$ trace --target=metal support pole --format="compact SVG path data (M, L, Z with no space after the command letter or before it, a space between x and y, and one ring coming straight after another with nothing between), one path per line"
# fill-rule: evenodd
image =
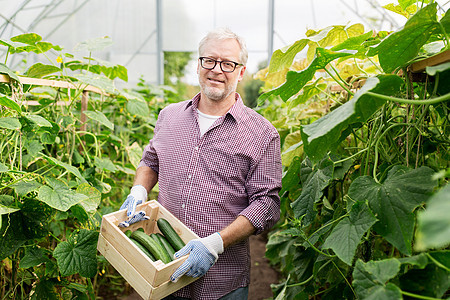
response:
M82 131L86 131L86 124L87 118L84 112L87 110L88 106L89 92L85 90L82 93L81 105L80 114L81 112L80 119L81 123L80 130ZM84 135L84 133L81 133L81 135Z
M274 31L274 14L275 6L274 4L275 0L269 0L269 5L268 18L269 22L268 27L268 48L267 65L269 65L270 61L273 51L273 41L275 32Z
M163 48L162 43L163 45L162 24L162 1L160 0L156 0L156 19L157 25L156 23L157 39L157 61L158 77L157 75L158 84L160 85L164 84L164 57Z

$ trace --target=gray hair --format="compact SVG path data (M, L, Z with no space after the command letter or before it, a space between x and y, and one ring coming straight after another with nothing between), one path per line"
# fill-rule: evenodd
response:
M208 41L212 40L216 40L235 39L238 43L239 44L241 49L240 52L240 63L246 65L248 57L248 51L244 39L233 32L230 29L226 28L218 28L212 31L211 31L200 41L198 50L200 56L202 52L204 47Z

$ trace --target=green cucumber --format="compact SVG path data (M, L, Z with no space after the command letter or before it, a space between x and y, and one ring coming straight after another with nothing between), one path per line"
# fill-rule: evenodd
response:
M166 238L166 237L161 234L162 233L157 233L156 236L158 236L161 244L162 244L169 254L169 256L173 258L176 251L175 250Z
M163 218L159 218L157 221L157 225L159 229L165 237L167 240L173 247L176 251L178 251L186 245L167 220Z
M127 229L124 233L129 239L130 235L131 237L132 231L128 229L128 231Z
M129 239L143 252L153 261L156 261L155 257L151 254L151 252L138 241L136 239L132 238Z
M151 233L153 234L150 234L150 237L154 239L156 243L158 243L170 259L172 262L173 258L173 255L170 255L170 254L165 247L159 236L155 233Z
M134 231L131 236L131 238L135 239L139 242L152 253L157 260L161 260L164 263L169 263L171 260L169 256L159 243L155 242L150 236L145 233L141 231Z

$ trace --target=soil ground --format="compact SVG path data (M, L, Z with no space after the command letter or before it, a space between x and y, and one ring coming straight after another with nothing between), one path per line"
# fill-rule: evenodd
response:
M274 283L278 283L279 275L277 271L270 266L268 261L265 257L266 236L264 234L250 237L251 264L251 282L249 288L249 300L257 300L270 299L273 297L270 285ZM139 300L143 299L134 291L132 293L124 297L120 298L120 300Z

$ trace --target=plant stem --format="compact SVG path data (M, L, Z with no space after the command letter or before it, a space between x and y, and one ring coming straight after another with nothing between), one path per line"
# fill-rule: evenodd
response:
M412 293L404 291L401 291L401 294L418 299L433 300L438 300L442 298L437 298L426 296L419 295Z
M333 78L332 79L338 83L343 89L349 93L349 95L353 95L353 91L352 93L344 84L342 84L341 80L339 80L326 68L324 68L324 69L329 76Z
M374 61L371 61L373 60L369 57L366 58L377 68L380 73L384 73L384 71L379 67L381 66L377 65Z
M373 177L376 183L380 183L379 182L377 178L376 173L378 161L378 147L381 140L387 133L389 130L395 127L400 126L408 126L411 124L403 123L398 123L390 126L380 135L375 144L374 162L373 169Z
M312 249L320 254L321 254L327 257L332 258L336 257L336 255L331 255L324 252L315 247L309 240L308 238L305 238L305 241L309 244Z
M361 150L354 154L350 156L345 158L338 161L335 161L334 164L341 163L351 159L356 156L369 150L367 149L369 148L365 148Z
M356 60L356 58L353 58L354 62L354 63L358 69L359 70L367 77L369 76L367 72L361 68Z
M94 292L92 283L91 278L86 278L88 285L88 289L89 295L91 300L95 300L96 299L95 294Z
M448 100L450 100L450 93L447 94L442 96L426 100L413 100L395 97L389 96L384 95L371 92L366 92L367 95L377 98L389 101L397 102L401 103L412 104L420 105L427 104L434 104L442 102Z
M349 215L349 213L347 213L334 220L333 221L326 224L322 226L311 234L309 238L308 236L308 240L315 234L324 228L336 222Z
M300 286L305 284L312 280L314 278L314 274L312 274L309 278L302 282L289 285L287 285L287 287L291 287Z
M312 280L314 278L314 274L312 274L309 278L302 282L289 285L287 285L287 287L291 287L300 286L305 284ZM331 260L329 260L321 266L317 271L318 274L326 265L327 265L333 261Z
M448 272L450 272L450 268L447 267L438 261L427 252L426 254L429 259L435 264L439 267L447 271Z
M347 278L345 276L341 271L337 265L336 265L334 261L331 261L335 267L344 279L349 287L352 291L356 299L358 299L358 298L352 286L349 282Z

